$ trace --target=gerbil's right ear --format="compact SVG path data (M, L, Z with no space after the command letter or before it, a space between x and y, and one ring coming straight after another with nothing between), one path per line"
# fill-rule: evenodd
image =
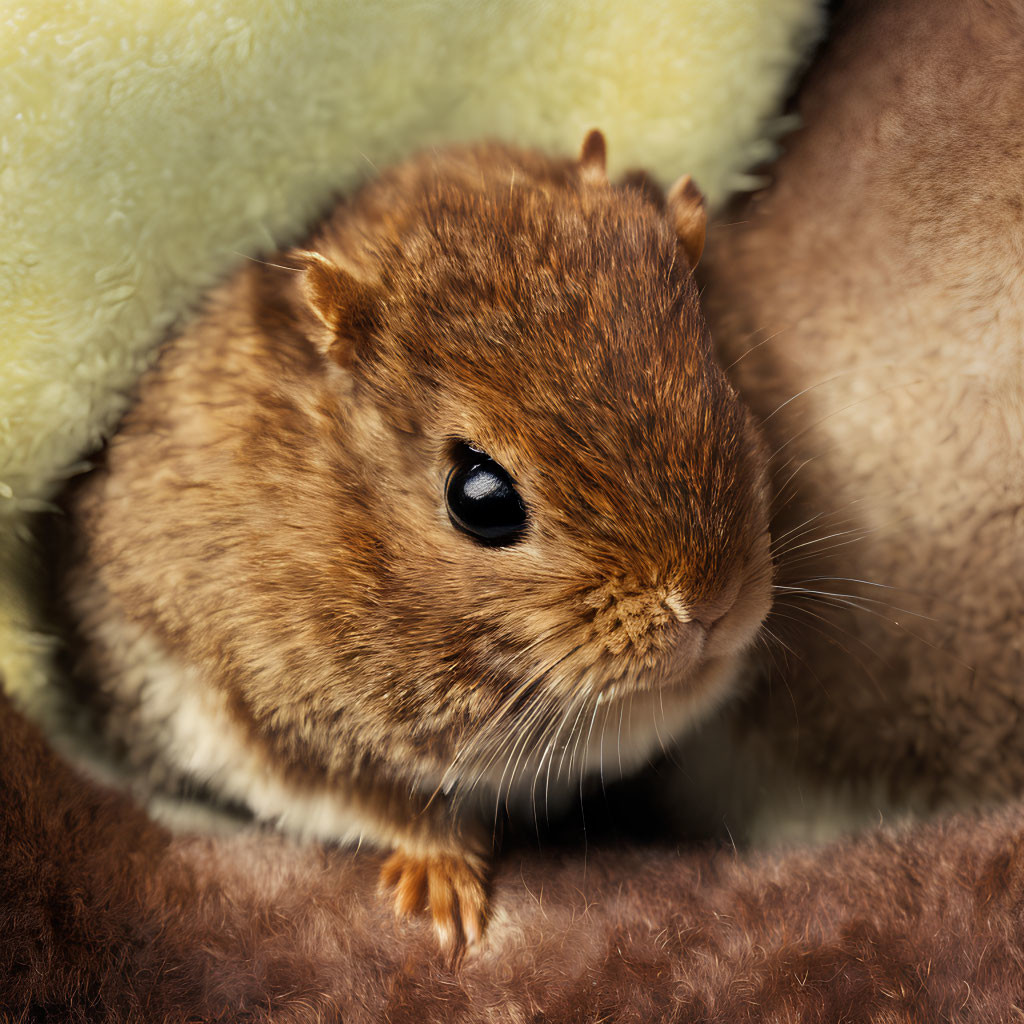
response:
M377 307L375 291L371 286L359 280L351 273L317 252L300 250L290 254L301 273L299 292L306 310L310 337L324 356L343 366L350 366L354 360L359 334L375 325Z
M666 203L666 211L677 236L680 251L684 257L691 271L695 269L702 253L705 240L707 218L705 199L690 176L686 175L678 180L669 191Z
M607 178L606 173L606 142L603 133L597 129L592 129L585 137L577 163L580 170L581 177L595 183L605 182Z

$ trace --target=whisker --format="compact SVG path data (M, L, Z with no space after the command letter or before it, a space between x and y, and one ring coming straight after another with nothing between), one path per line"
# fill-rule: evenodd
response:
M832 576L815 576L802 581L811 583L829 581L848 582L895 591L916 596L928 601L933 601L949 605L952 608L959 608L956 602L932 593L906 587L880 583L868 580L848 577Z
M620 779L624 774L622 760L621 746L622 734L622 725L625 708L625 702L620 700L620 711L617 735L617 751L619 774Z
M895 619L890 619L871 608L866 608L851 601L837 600L835 595L831 595L834 601L835 606L845 605L860 611L875 615L883 621L890 623L912 638L929 647L943 654L962 667L971 672L977 671L974 666L964 661L947 648L929 640L912 630L903 623ZM941 620L903 609L893 609L913 615L952 629L952 625ZM859 600L867 601L871 599L862 596Z
M808 533L816 527L824 529L836 529L850 522L858 522L857 514L850 511L853 506L863 501L863 498L857 498L833 510L822 510L808 517L784 531L775 533L772 540L773 553L785 548L784 541L791 543Z
M685 766L678 760L678 744L670 736L668 744L663 750L663 756L676 768L683 770ZM667 717L664 707L664 689L659 687L659 700L661 704L662 722L666 727L667 732Z
M846 370L832 376L819 381L803 389L782 402L770 413L761 419L761 423L764 424L771 420L776 414L786 407L792 402L806 394L818 388L856 372L855 370Z
M865 596L820 590L814 590L798 586L789 586L774 584L773 588L781 591L790 592L795 596L803 595L828 598L884 618L876 609L866 608L856 602L866 602L879 605L889 610L915 616L931 622L940 622L940 620L922 613L894 605L889 602Z
M545 815L550 814L550 792L551 772L554 762L554 757L559 737L566 721L574 706L574 702L570 701L568 705L566 714L560 722L558 730L552 738L545 777ZM575 721L562 747L562 753L556 773L556 782L561 773L561 766L564 761L565 753L571 741L572 733L575 728ZM581 698L576 698L581 704L580 710L577 714L577 720L585 703Z
M823 520L826 524L829 519L845 511L850 507L864 499L855 499L840 508L829 511L821 511L811 516L787 530L772 536L773 552L781 542L795 534L803 535L797 531L804 531L818 521Z
M606 794L606 788L603 761L604 749L604 743L608 714L608 710L606 706L604 720L599 735L599 776L602 794Z
M816 629L825 639L838 644L838 639L831 630L838 630L841 634L859 645L872 656L884 660L878 651L860 637L851 632L840 624L805 606L791 606L791 611L798 612L800 616L809 616L824 624L828 629L823 629L811 623L804 623L801 618L786 614L778 609L772 609L772 616L776 618L786 618L800 625L804 625L808 628ZM843 651L852 657L857 657L849 648L842 644Z
M874 532L873 528L853 528L845 530L839 530L835 532L805 540L801 540L809 531L794 536L789 544L771 553L778 563L791 563L794 552L818 545L822 545L831 540L840 541L834 547L848 546L865 538ZM816 557L822 553L821 549L815 549L800 558Z
M839 414L891 391L916 385L925 382L925 378L918 378L911 381L890 385L872 394L859 399L829 413L825 416L803 428L786 441L770 455L769 462L773 461L782 451L796 440L834 416ZM834 377L829 380L838 379ZM804 389L804 393L809 389Z
M579 710L570 731L566 746L560 759L559 764L557 777L561 774L566 752L573 753L575 749L574 742L576 728L586 707L586 701L581 701ZM572 762L571 757L568 770L568 775L571 776L571 768Z
M805 608L799 608L800 617L773 609L772 616L776 621L780 619L794 623L802 629L811 629L829 643L836 645L848 656L856 661L873 685L879 697L884 697L884 690L880 683L876 674L863 659L838 638L834 631L838 628L840 633L861 646L872 656L882 661L883 667L888 665L876 651L861 639L825 617ZM798 658L825 693L829 695L829 690L808 660L798 653ZM827 629L810 622L805 621L804 616L812 618L826 625ZM787 681L787 687L790 691L791 701L793 697Z
M761 631L772 637L778 645L782 646L784 650L804 664L808 671L817 681L823 690L827 693L827 689L807 662L798 651L791 647L783 641L766 624L762 624ZM774 654L765 641L765 646L771 655L773 663L777 669L787 691L794 716L794 721L799 722L799 706L796 700L786 672L781 669L776 660ZM771 676L769 671L767 678L769 689L771 689Z
M769 639L782 648L786 652L798 658L798 656L791 646L787 644L769 627L765 624L762 624L758 639L764 646L766 650L774 659L775 655L774 651L768 642Z
M810 541L800 547L811 547L803 554L794 556L792 552L800 549L793 548L779 559L780 569L789 574L800 564L816 559L820 559L823 555L843 549L862 542L876 531L872 529L844 531L834 536L819 538L818 542L823 544L830 539L836 539L836 543L816 548L812 547L814 541Z
M595 700L590 726L587 732L586 742L582 742L582 732L581 735L581 742L578 742L578 746L582 746L582 751L580 768L579 773L579 795L582 809L583 801L583 788L586 764L588 754L594 725L600 705Z
M772 500L771 515L775 520L779 515L800 493L799 488L794 488L787 499L780 504L781 499L796 478L807 466L835 450L839 446L833 446L832 448L808 457L801 461L781 485L772 484L774 492ZM795 453L772 475L776 478L790 466L799 456Z
M300 268L286 266L266 261L236 250L231 250L232 254L265 266L297 273L303 273Z
M442 777L439 788L452 783L467 791L474 789L484 775L513 742L517 745L522 737L529 737L546 711L546 702L535 698L524 719L519 718L516 723L518 727L513 732L504 728L512 714L522 715L521 703L529 697L531 690L535 692L549 673L579 650L581 645L576 645L549 665L541 667L519 685L506 697L497 714L490 719L488 731L473 737L469 743L458 750ZM475 762L476 770L469 783L455 771L460 764ZM551 630L531 644L531 650L544 640L549 640L568 632L563 630ZM491 756L482 760L488 748Z
M784 334L785 328L780 329L744 351L744 352L725 368L724 371L727 375L736 365L753 352L759 349L764 345ZM752 333L747 340L754 335ZM755 334L759 332L752 332Z

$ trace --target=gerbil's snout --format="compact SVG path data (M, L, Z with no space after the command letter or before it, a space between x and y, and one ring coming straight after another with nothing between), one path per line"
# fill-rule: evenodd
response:
M684 661L697 663L706 641L716 624L725 618L734 605L740 589L739 579L729 583L714 599L693 603L687 602L678 590L667 588L644 588L625 580L611 580L587 593L583 599L585 619L591 624L593 638L611 655L636 655L652 662L671 652L675 661L682 652L688 655Z
M699 624L694 623L685 606L674 592L645 589L627 580L610 580L585 594L582 601L584 619L591 624L592 637L604 650L616 656L630 652L640 655L654 655L675 646L681 633L688 630L691 634L700 629Z
M733 608L740 590L741 584L739 576L729 580L722 589L711 598L703 598L697 601L687 602L679 593L673 592L665 599L665 603L681 622L695 622L709 630Z
M630 577L610 578L582 594L582 618L588 623L591 642L617 660L623 659L653 671L649 683L670 679L675 682L697 671L707 659L735 655L752 642L769 610L771 598L771 566L766 533L754 546L746 561L723 571L717 578L704 580L702 585L693 580L644 584Z

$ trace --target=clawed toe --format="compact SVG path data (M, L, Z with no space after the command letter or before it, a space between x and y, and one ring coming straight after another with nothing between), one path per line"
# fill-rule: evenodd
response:
M484 862L478 857L442 854L436 855L415 855L399 850L392 854L382 867L380 879L382 889L392 892L396 914L402 917L426 910L430 912L442 949L451 952L478 942L482 935L487 906L484 878Z

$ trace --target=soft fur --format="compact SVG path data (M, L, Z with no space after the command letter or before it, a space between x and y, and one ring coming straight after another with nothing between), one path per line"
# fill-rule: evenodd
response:
M783 1022L787 1024L921 1024L949 1020L967 1024L1011 1024L1024 997L1024 935L1019 908L1024 892L1024 812L1016 808L982 821L966 816L916 831L884 832L817 852L744 861L731 852L601 851L519 856L501 865L494 889L496 912L485 946L453 969L443 959L426 924L397 924L374 894L376 858L293 847L273 838L173 839L120 797L88 786L52 757L41 738L4 701L0 706L0 787L6 795L0 833L0 1007L6 1019L62 1022L255 1022L441 1024L613 1021L618 1024Z
M761 416L773 453L777 512L773 532L779 575L772 632L779 638L764 680L729 717L715 743L729 754L725 784L701 780L702 797L740 833L762 840L820 830L823 802L846 790L839 827L911 808L924 812L1014 796L1024 787L1024 308L1024 199L1020 113L1024 106L1024 6L1015 2L952 4L940 15L927 0L850 7L845 30L802 90L800 113L807 123L776 166L777 184L711 234L706 265L708 320L742 393Z
M397 846L412 894L430 878L431 909L446 935L451 905L434 873L455 874L463 922L478 933L472 878L493 834L495 811L510 792L543 805L578 791L580 775L630 771L725 697L771 603L765 456L761 439L714 357L690 271L704 238L703 200L687 179L664 198L605 178L603 139L592 132L579 163L494 144L435 150L402 164L342 203L303 248L247 266L209 300L202 316L167 343L94 472L67 505L74 547L63 591L87 654L81 690L140 770L182 776L307 836ZM468 442L510 471L528 512L513 544L487 547L449 522L444 487Z
M257 0L210 0L197 6L179 3L54 4L6 0L0 6L1 119L5 137L0 192L0 656L9 689L37 716L51 717L45 643L26 582L25 519L115 424L129 391L161 336L211 282L251 254L270 251L305 230L336 193L423 144L493 135L571 155L586 129L600 124L613 142L613 172L641 163L668 181L686 167L714 201L743 181L739 173L767 149L776 126L765 123L821 19L817 0L654 0L623 6L613 0L532 0L497 3L309 0L283 5Z

